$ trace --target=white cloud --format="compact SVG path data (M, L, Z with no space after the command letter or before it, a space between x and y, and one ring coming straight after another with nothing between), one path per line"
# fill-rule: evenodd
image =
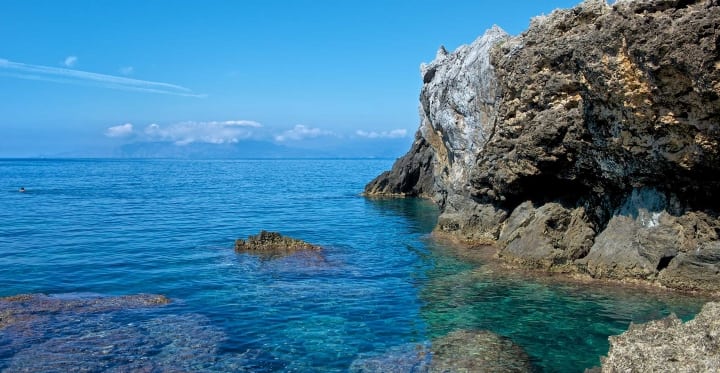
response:
M371 139L384 138L401 138L407 135L407 129L394 129L396 130L378 132L374 131L369 131L357 130L356 133L358 136Z
M104 134L108 137L125 137L129 136L133 134L133 125L130 123L125 123L125 124L108 127Z
M63 63L63 65L67 67L71 67L75 66L78 60L77 56L69 56L67 57L66 57Z
M130 91L137 91L170 95L193 97L206 97L206 95L194 93L191 89L181 86L168 83L149 81L96 73L72 69L27 64L0 59L0 75L12 77L20 79L44 81L69 84L89 84L105 88Z
M126 67L121 67L120 70L119 70L122 75L128 76L133 74L134 72L134 67L130 66L124 66Z
M288 141L288 140L297 141L302 140L308 138L314 138L322 136L331 136L335 134L330 131L320 130L322 129L308 127L304 125L296 125L293 129L287 130L278 135L275 136L275 140L279 142Z
M254 121L242 120L230 120L226 121L213 121L203 122L187 121L163 126L156 124L150 124L145 128L144 133L149 141L171 141L178 145L186 145L194 142L220 144L229 143L236 143L240 140L250 138L253 134L253 128L257 128L262 127L260 123Z

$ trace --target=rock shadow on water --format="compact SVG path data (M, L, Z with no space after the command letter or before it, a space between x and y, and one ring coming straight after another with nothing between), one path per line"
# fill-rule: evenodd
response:
M114 372L201 371L272 371L279 367L272 357L260 350L250 350L240 353L224 354L220 347L228 339L223 330L213 326L207 317L196 313L175 314L164 307L172 302L163 295L144 294L121 296L107 296L80 294L45 295L41 294L24 294L0 298L0 370L9 372L26 371L106 371Z

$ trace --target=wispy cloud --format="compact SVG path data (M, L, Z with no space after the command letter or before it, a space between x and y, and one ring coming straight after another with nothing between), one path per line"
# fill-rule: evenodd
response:
M130 66L124 66L126 67L121 67L119 70L122 75L128 76L133 74L134 72L134 67Z
M369 131L357 130L356 133L357 136L371 139L386 138L401 138L407 135L407 129L394 129L396 130L378 132L374 131Z
M290 141L297 141L302 140L308 138L314 138L322 136L330 136L335 135L333 132L319 129L320 128L314 128L308 127L304 125L297 125L293 128L285 131L280 134L275 136L275 140L279 142Z
M194 142L203 143L221 144L230 143L236 143L241 140L249 138L254 134L253 129L262 127L260 123L254 121L244 120L229 120L227 121L212 121L202 122L188 121L176 123L168 125L151 124L146 127L143 132L146 141L169 141L173 142L177 145L186 145Z
M105 88L130 91L136 91L160 94L193 97L204 97L207 95L197 94L188 88L174 84L142 80L71 69L21 63L10 61L6 59L0 59L0 75L21 79L53 82L71 84L88 84Z
M71 67L75 66L78 60L77 56L69 56L67 57L66 57L63 63L63 65L67 67Z
M133 125L130 123L125 123L125 124L113 126L106 129L105 134L108 137L118 138L123 137L127 137L133 134Z

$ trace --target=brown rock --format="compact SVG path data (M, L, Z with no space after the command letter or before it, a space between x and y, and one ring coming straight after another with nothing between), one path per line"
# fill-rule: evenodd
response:
M313 245L304 241L284 236L276 232L263 231L258 234L249 236L247 240L239 239L235 241L235 251L254 254L258 254L262 256L280 256L302 251L319 251L323 249L319 246Z
M513 38L495 27L474 42L449 53L442 48L433 62L422 66L423 86L420 97L421 123L414 146L394 167L366 187L366 194L404 195L430 197L440 205L441 213L436 230L469 241L498 241L502 258L530 267L586 273L595 277L642 280L681 289L720 290L720 259L712 245L720 239L720 117L720 2L716 0L671 1L667 0L620 1L588 0L577 6L533 19L528 30Z

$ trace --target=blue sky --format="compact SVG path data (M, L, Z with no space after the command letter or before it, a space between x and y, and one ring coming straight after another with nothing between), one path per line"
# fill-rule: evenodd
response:
M291 145L321 146L327 138L327 142L362 141L370 147L386 146L390 140L408 145L418 124L419 64L431 61L441 43L450 50L474 40L495 23L513 35L525 30L532 16L550 13L553 9L573 6L578 1L400 1L280 0L216 1L125 0L121 1L5 0L0 3L0 137L0 157L76 154L105 155L113 148L129 142L171 141L180 146L194 142L224 142L251 139Z

